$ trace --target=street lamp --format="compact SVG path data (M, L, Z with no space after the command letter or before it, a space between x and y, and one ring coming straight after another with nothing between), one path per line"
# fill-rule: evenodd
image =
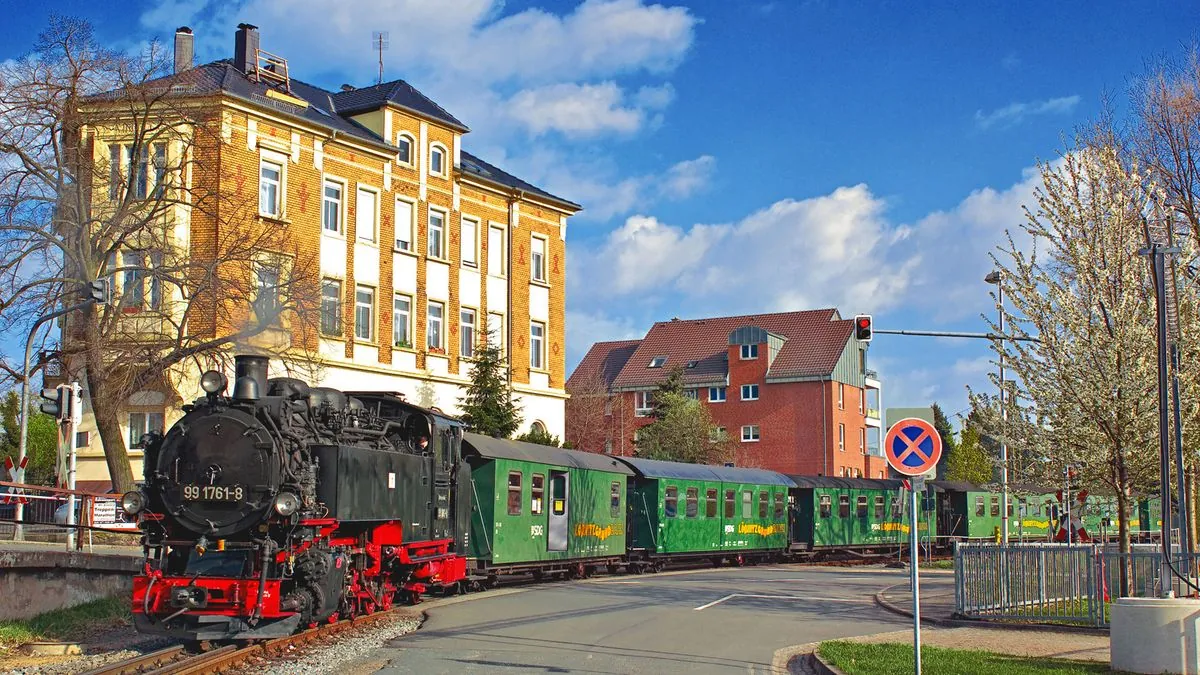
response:
M1001 512L1002 526L1001 530L1002 544L1007 546L1009 538L1009 490L1007 449L1005 439L1006 425L1005 378L1005 353L1001 342L999 353L999 378L1001 425L1000 459L1002 466L1001 480L1002 484L1002 507ZM1003 310L1003 275L1001 270L994 270L985 277L984 281L997 287L999 326L1000 340L1004 340L1005 320Z

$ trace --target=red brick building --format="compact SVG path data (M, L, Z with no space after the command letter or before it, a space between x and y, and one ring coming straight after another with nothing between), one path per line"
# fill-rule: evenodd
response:
M835 308L807 311L659 322L640 340L595 343L568 380L566 438L577 447L620 455L633 455L639 428L650 423L654 390L673 368L682 367L686 392L707 406L720 432L733 447L736 464L798 474L879 478L887 475L886 459L879 452L881 382L867 367L867 345L854 339L852 321L842 319Z

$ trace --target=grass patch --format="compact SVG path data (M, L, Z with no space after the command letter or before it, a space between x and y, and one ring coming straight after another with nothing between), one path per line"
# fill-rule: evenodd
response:
M78 637L80 633L93 631L97 627L127 624L132 621L128 597L111 597L93 601L65 609L56 610L25 619L0 621L0 653L7 652L29 641L43 639L69 639Z
M1080 675L1112 672L1106 664L1055 659L1019 657L982 651L922 647L922 671L928 675L962 675L976 673L991 675ZM819 648L820 656L849 675L906 675L913 671L913 650L911 644L867 644L845 641L823 642Z
M919 567L927 569L954 570L954 561L950 558L945 560L935 560L928 563L921 563Z

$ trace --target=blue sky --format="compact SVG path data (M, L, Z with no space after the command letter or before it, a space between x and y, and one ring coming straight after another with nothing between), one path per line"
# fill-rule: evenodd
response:
M804 1L642 2L638 0L507 2L492 0L363 0L341 4L274 0L145 0L122 3L5 3L0 60L25 52L51 12L87 17L109 44L129 49L154 38L169 42L176 25L194 27L199 59L229 57L237 22L260 25L263 48L288 58L295 76L320 85L369 84L376 77L371 31L389 31L386 76L406 78L472 127L467 149L588 208L569 227L568 358L572 367L593 340L639 336L657 319L837 306L846 315L872 311L878 328L984 331L980 313L993 311L983 278L990 265L987 254L1020 219L1037 181L1030 170L1039 159L1053 159L1064 134L1096 114L1106 93L1123 108L1128 82L1158 56L1182 54L1196 37L1200 6L1189 2L1013 2L933 3ZM869 357L883 378L885 406L917 406L939 400L951 414L965 407L965 385L986 388L990 356L983 342L878 336Z

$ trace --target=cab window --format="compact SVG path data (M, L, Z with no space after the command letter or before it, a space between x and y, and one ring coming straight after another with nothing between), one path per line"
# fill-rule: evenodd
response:
M508 488L507 511L509 516L517 516L521 515L522 509L522 474L518 471L510 471L508 475Z
M819 499L820 518L831 518L831 497L828 495L821 495Z
M718 490L714 488L710 488L706 490L706 505L705 518L715 518L717 514Z
M668 486L665 491L664 506L664 515L669 518L676 517L677 513L677 487L673 486Z
M686 496L685 513L686 517L694 519L698 516L698 488L694 487L689 487L686 491Z

